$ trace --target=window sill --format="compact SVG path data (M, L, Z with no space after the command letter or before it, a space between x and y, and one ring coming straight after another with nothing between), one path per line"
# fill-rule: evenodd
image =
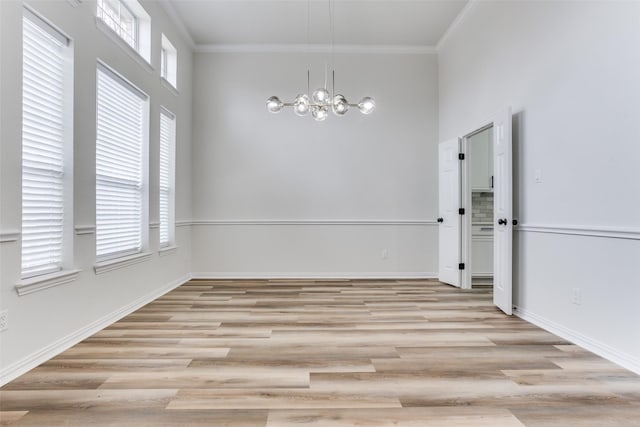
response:
M112 40L119 46L133 59L149 72L151 73L155 70L148 60L144 57L136 50L132 47L125 41L114 31L105 23L99 18L95 16L96 27Z
M160 248L158 251L158 255L160 256L164 256L172 254L176 252L177 252L178 246L174 245L170 246L168 246Z
M139 263L149 260L151 256L150 251L114 259L98 262L94 264L94 268L95 274L100 274L122 268Z
M16 284L15 288L19 296L22 296L36 292L53 287L69 283L77 279L78 274L81 270L64 270L38 276L22 280Z
M179 96L179 92L178 90L173 84L163 77L161 77L161 81L162 85L170 91L173 95L178 96Z
M170 255L175 253L178 251L178 247L176 245L172 245L170 246L165 246L159 249L158 250L158 255L163 256Z

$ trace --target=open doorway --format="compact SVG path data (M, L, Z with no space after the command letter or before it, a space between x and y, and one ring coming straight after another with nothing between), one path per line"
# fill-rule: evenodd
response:
M438 147L439 157L439 239L438 247L439 263L438 279L442 282L466 289L487 284L489 278L492 287L494 304L507 315L512 315L512 272L513 228L516 222L513 216L511 109L506 108L496 113L492 119L461 137L441 142ZM472 249L475 224L476 250ZM476 220L472 221L475 195ZM473 285L473 271L476 271L477 283ZM471 161L475 159L472 172ZM488 217L493 219L489 224Z
M494 210L493 183L494 179L493 172L493 126L489 126L467 137L469 170L469 184L466 191L470 190L471 214L470 252L471 284L472 288L482 288L493 287L493 270Z

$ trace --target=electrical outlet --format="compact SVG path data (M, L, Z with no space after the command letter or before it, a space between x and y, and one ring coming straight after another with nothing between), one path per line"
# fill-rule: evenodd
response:
M541 169L535 169L535 183L542 183L542 174Z
M387 249L383 249L381 255L381 259L383 259L383 260L388 258L388 251Z
M8 328L8 310L3 310L1 311L0 312L0 332L2 331L6 331Z
M571 300L573 304L577 305L581 305L581 293L579 288L572 288L572 295Z

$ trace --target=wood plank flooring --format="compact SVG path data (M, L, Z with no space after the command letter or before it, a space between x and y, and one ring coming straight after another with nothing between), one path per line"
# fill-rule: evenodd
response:
M505 316L492 306L490 289L459 290L434 281L302 281L192 281L163 296L0 389L0 425L22 426L231 426L236 427L467 426L640 426L640 377L517 318Z

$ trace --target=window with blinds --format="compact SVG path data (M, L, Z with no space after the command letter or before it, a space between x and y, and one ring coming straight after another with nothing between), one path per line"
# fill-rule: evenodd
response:
M163 108L160 115L160 150L159 203L160 229L160 248L172 245L174 238L174 213L175 205L174 201L175 161L175 116Z
M66 237L69 220L72 194L71 181L65 175L71 164L66 164L66 155L72 148L72 73L70 40L25 8L23 18L22 162L22 227L21 271L23 279L62 270L65 256L70 251L65 246L71 245L71 239Z
M100 63L97 70L96 169L96 254L98 259L109 259L141 252L143 247L144 206L146 186L144 165L146 152L147 96L121 77Z

